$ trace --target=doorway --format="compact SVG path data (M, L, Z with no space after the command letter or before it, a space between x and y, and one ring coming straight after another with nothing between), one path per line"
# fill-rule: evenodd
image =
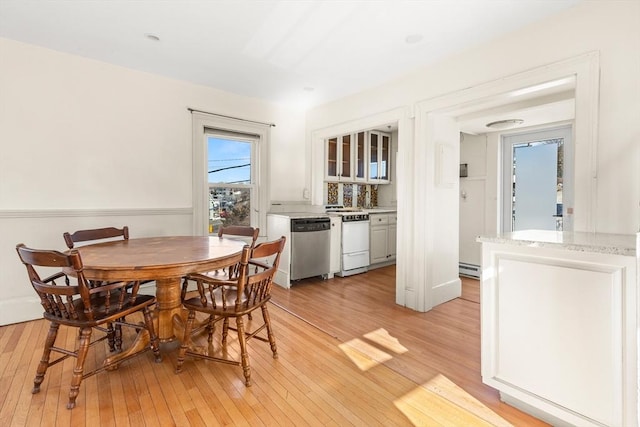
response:
M571 222L564 223L564 206L572 206L573 192L572 169L573 148L571 126L553 128L502 136L502 192L501 196L502 212L502 232L509 232L530 229L562 231L570 231Z
M454 120L460 129L461 117L477 114L494 106L506 107L522 97L538 98L548 89L557 87L568 78L575 79L575 103L574 136L579 149L575 150L574 160L575 170L572 175L580 186L574 190L573 211L565 210L563 220L565 229L567 218L571 221L572 230L593 231L594 225L596 178L597 102L599 65L598 53L594 52L442 96L417 103L415 111L415 138L406 145L407 150L400 155L404 168L400 177L421 184L420 191L411 193L412 212L399 212L399 220L406 223L407 229L414 230L413 237L399 234L399 240L408 242L398 247L398 266L405 259L421 259L420 269L408 270L404 282L398 282L399 292L404 291L406 307L426 312L435 306L459 295L459 216L460 198L458 180L452 183L439 179L439 171L459 170L459 157L439 155L444 151L456 152L459 141L459 132L442 132L451 128L450 121ZM498 154L499 138L491 139L495 132L487 135L487 153L497 153L487 156L487 180L485 200L486 226L483 235L494 236L501 231L500 185L498 176L489 176L489 172L501 168ZM399 206L407 201L405 192L398 195Z

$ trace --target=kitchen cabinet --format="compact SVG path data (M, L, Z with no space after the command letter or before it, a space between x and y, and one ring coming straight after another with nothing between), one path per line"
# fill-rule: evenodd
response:
M286 242L283 250L281 254L278 269L274 277L274 283L287 289L291 287L291 229L291 218L285 213L267 214L267 236L268 240L275 240L281 236L286 236Z
M370 265L382 263L387 263L395 260L396 256L397 215L396 213L386 214L370 214Z
M342 237L341 235L342 217L335 215L330 215L330 265L329 278L333 278L335 274L341 271L341 241Z
M368 182L372 184L385 184L390 182L390 158L391 138L390 134L377 131L370 131L368 149L369 167Z
M395 261L396 256L396 252L397 242L396 244L397 236L397 213L392 213L394 214L389 214L388 239L387 245L389 257L389 259L394 259Z
M367 179L367 162L368 164L367 155L367 136L365 131L355 134L354 157L354 175L355 181L361 182L365 182Z
M391 135L380 131L362 131L356 133L337 136L326 140L325 174L325 181L336 182L358 182L374 184L386 184L390 183L391 143Z
M482 243L481 318L481 370L483 382L499 391L501 400L554 425L601 426L638 426L638 303L636 237L632 235L527 230L479 238Z
M327 139L326 144L326 168L325 179L328 181L338 181L353 182L353 135L349 134L335 137Z

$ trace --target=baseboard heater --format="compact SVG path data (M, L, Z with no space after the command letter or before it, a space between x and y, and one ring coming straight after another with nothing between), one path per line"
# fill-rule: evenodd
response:
M481 270L480 266L461 262L459 264L459 274L463 276L466 276L475 278L480 279L481 274Z

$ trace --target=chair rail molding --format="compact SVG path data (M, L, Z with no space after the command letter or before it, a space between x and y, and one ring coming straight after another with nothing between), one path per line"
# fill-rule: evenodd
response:
M193 211L192 207L183 207L179 208L131 208L109 209L0 209L0 218L35 218L66 217L91 217L114 216L138 216L161 215L192 215Z

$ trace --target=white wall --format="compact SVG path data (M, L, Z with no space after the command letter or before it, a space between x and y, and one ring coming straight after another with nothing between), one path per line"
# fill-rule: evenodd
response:
M480 135L462 134L460 145L460 163L468 164L468 176L460 179L460 201L459 224L460 228L459 243L460 250L459 261L474 265L481 265L481 244L475 240L477 236L486 234L486 204L491 202L486 200L487 170L487 135Z
M248 119L276 123L272 130L270 153L271 197L276 200L301 199L305 182L304 112L283 109L257 100L234 95L217 90L161 77L0 38L0 140L2 147L0 158L0 293L4 296L0 303L0 325L41 315L41 310L32 304L34 294L27 281L26 273L15 252L15 245L21 241L30 246L63 249L62 232L108 225L130 225L132 237L155 235L192 233L192 191L191 116L187 107Z
M640 1L587 1L559 14L492 42L466 51L405 77L376 88L312 110L307 115L307 127L311 130L358 119L394 108L406 106L413 107L416 102L460 90L592 51L599 51L601 70L599 128L597 157L598 188L597 195L596 230L602 232L635 233L639 228L640 174L640 146L637 142L640 135L640 78L640 57L637 53L640 49Z
M273 123L271 155L271 200L302 200L303 188L311 188L314 202L322 195L322 151L311 145L316 130L358 121L372 125L366 118L396 109L413 111L418 102L593 51L600 51L600 102L597 160L596 230L602 232L633 233L639 229L640 213L640 101L640 1L587 1L555 16L487 44L478 46L388 84L309 111L305 130L305 112L282 109L251 99L7 40L0 39L0 236L0 293L16 297L0 301L0 314L32 294L13 248L19 240L34 246L62 247L61 233L76 224L134 224L132 235L191 233L191 153L190 116L185 108L190 107L234 116ZM398 195L399 210L410 209L412 217L419 218L421 213L406 195L420 190L420 182L399 182ZM398 240L408 249L414 229L398 224ZM401 277L408 261L418 269L424 258L398 259ZM406 127L399 139L410 138L413 144L413 130ZM410 160L399 155L398 164ZM411 124L410 116L400 120Z
M586 222L597 232L632 233L638 231L640 214L640 146L637 142L640 135L640 78L640 54L640 1L589 1L489 43L470 49L431 66L384 85L312 110L307 114L307 132L310 137L315 130L351 122L364 121L368 117L401 108L419 112L421 102L491 82L595 51L599 53L600 85L596 156L595 203L583 205L594 210L583 216L594 219ZM406 271L404 263L411 264L411 272L397 274L401 286L425 287L424 296L428 310L431 290L443 284L433 280L440 265L454 262L446 253L440 254L438 244L431 253L428 243L417 250L412 240L421 239L432 240L436 225L424 228L421 223L421 209L429 207L429 201L416 203L412 198L423 188L419 170L432 162L433 152L419 148L429 140L412 139L408 145L400 145L399 160L411 162L411 183L402 183L398 190L399 228L398 271ZM313 145L319 142L308 136L309 152L313 153L311 170L314 194L318 194L322 174L320 150ZM416 138L428 137L428 130L416 128ZM415 189L403 198L404 187ZM457 215L451 215L445 222L458 220ZM582 182L576 182L576 191L580 194ZM437 224L438 229L447 228L448 224ZM421 230L428 234L412 237ZM581 171L589 169L588 165L582 165ZM402 226L403 219L412 225ZM428 256L441 258L436 262Z

